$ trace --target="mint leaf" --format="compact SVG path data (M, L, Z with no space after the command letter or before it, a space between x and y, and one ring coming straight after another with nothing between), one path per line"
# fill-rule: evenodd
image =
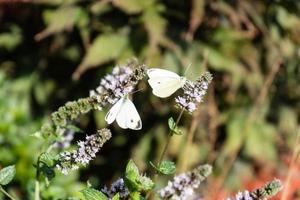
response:
M169 161L163 161L157 166L150 161L150 165L157 170L157 172L161 173L162 174L167 175L174 174L176 169L176 167L174 163L175 162Z
M104 194L101 192L95 189L89 187L87 188L86 188L81 191L80 191L83 195L85 199L86 200L108 200L108 199L105 194Z
M175 163L171 161L163 161L159 164L158 169L158 171L163 174L167 175L174 174L176 169Z
M138 177L140 176L139 173L138 169L135 163L131 160L130 160L127 165L126 167L125 178L125 183L128 188L130 191L134 191L139 189L139 185L137 181Z
M180 130L176 124L176 123L172 117L170 117L168 121L168 123L169 127L172 132L172 134L181 135L182 135L182 131Z
M1 170L0 171L0 185L6 185L11 182L14 177L16 172L15 167L15 165L11 165L11 166L6 167Z
M120 200L120 196L118 192L117 194L112 197L112 200Z

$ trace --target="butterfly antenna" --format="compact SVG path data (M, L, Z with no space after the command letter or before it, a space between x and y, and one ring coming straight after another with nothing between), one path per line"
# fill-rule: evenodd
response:
M144 88L143 88L136 90L130 93L131 94L133 94L140 91L144 90Z
M189 70L192 64L191 61L188 66L186 68L184 73L185 77L188 70Z

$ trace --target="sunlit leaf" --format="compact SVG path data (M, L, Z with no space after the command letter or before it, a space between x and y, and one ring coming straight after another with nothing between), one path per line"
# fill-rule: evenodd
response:
M44 18L48 25L47 28L40 32L41 33L36 34L35 39L39 41L52 34L58 33L67 30L71 30L79 18L81 12L79 7L71 6L63 6L59 9L55 10L50 10L47 12L45 12L45 14Z
M15 166L13 165L6 167L0 170L0 185L6 185L11 182L15 175L16 171Z
M165 175L169 175L175 173L176 167L174 162L163 160L165 161L163 161L157 166L155 165L151 162L150 161L151 166L155 168L158 172Z
M274 145L276 131L273 126L265 122L261 121L262 122L253 123L249 128L249 134L247 135L245 147L245 154L252 157L253 158L262 162L265 162L276 161L277 156L276 155L276 148Z
M169 127L173 134L180 135L182 135L182 132L176 124L173 118L171 118L173 117L169 118L168 123Z
M21 29L19 27L15 26L11 26L10 28L10 32L5 32L0 34L0 49L2 49L3 48L8 50L9 51L13 50L14 49L22 42L22 38Z
M107 199L106 195L99 191L95 189L89 187L84 189L80 192L84 195L85 199L86 200L108 200L108 197Z
M92 67L95 67L102 64L110 61L118 57L120 54L124 49L127 43L127 38L125 35L117 34L102 34L96 38L91 46L88 50L81 63L74 73L72 78L78 79L83 72Z

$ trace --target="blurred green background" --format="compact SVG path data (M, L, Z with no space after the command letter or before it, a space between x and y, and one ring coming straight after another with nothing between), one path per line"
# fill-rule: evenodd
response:
M217 0L104 0L100 1L78 0L28 0L11 2L0 1L0 167L16 164L18 174L7 190L21 199L32 199L34 185L35 169L33 165L44 144L43 140L31 136L49 119L50 114L68 101L88 96L90 90L96 88L104 74L109 73L114 65L125 63L128 58L135 57L150 67L160 67L171 70L183 75L187 65L192 64L186 74L187 78L193 80L207 69L213 74L214 78L204 102L193 115L185 114L179 125L184 131L183 136L173 136L168 157L179 164L178 172L190 169L198 164L207 163L214 165L214 173L202 189L204 195L213 199L223 199L231 192L256 187L276 177L284 181L290 168L291 155L294 148L300 112L300 2L293 0L229 0L225 1ZM177 117L179 111L174 106L174 98L160 99L152 95L147 83L143 81L138 86L144 90L134 94L134 101L143 121L143 129L137 132L118 129L115 125L111 126L113 137L104 147L90 166L65 177L59 173L49 187L43 188L42 199L63 199L76 194L88 180L97 188L110 183L124 172L127 161L132 157L141 170L149 171L149 161L156 158L165 142L168 130L167 121L170 116ZM104 119L105 112L92 112L73 122L85 132L75 134L75 141L106 126ZM300 196L300 168L298 167L289 187L289 198L294 199ZM193 139L187 139L189 135L193 135Z

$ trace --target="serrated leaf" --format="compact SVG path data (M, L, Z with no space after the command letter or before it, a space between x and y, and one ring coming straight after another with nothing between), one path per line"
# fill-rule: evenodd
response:
M51 167L49 166L53 166L55 158L55 156L54 156L49 153L44 152L44 153L41 154L39 158L40 162L42 162L48 166Z
M140 192L133 192L131 193L130 194L130 199L133 200L141 200L141 197Z
M136 179L139 175L139 171L135 163L131 160L130 160L127 165L126 170L126 176L131 179Z
M168 125L170 129L172 132L172 134L181 135L182 135L182 131L180 130L176 124L176 123L172 117L170 117L168 121Z
M120 200L120 196L118 192L117 194L113 196L112 200Z
M158 169L158 171L163 174L167 175L174 174L176 169L175 163L171 161L163 161L159 164Z
M154 185L153 181L149 178L145 176L141 176L138 178L138 182L141 184L139 184L140 186L140 190L142 191L146 191L151 190L154 186Z
M15 165L11 165L11 166L6 167L1 170L0 171L0 185L6 185L11 182L14 177L16 172L15 167Z
M139 172L137 167L133 161L131 159L126 166L125 179L125 183L129 190L132 191L138 190L139 186L139 183L138 185L137 180L139 176Z
M91 188L86 188L81 191L81 192L84 196L85 200L108 200L108 197L107 199L106 195L99 191L95 189Z
M175 173L176 167L174 163L175 162L169 161L163 161L157 166L153 163L150 161L150 165L154 168L156 169L156 171L162 174L168 175L171 174Z
M110 61L117 58L121 53L125 47L127 43L127 37L121 34L102 34L95 39L84 57L82 62L76 70L73 75L73 79L78 79L81 75L84 72L88 69L102 64Z

